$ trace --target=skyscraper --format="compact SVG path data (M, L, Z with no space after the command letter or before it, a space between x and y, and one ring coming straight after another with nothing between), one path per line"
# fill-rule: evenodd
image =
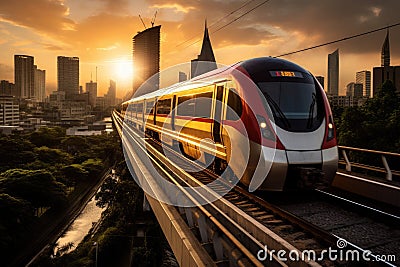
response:
M381 50L381 67L389 67L390 65L390 53L389 36L389 30L387 30L386 39L385 37L384 43Z
M106 106L115 106L116 104L116 82L112 80L110 80L110 85L107 94L105 96Z
M86 91L89 95L89 105L91 105L93 109L96 105L97 91L97 82L90 81L89 83L86 83Z
M323 88L325 88L324 83L325 80L323 76L315 76L315 77L319 83L320 83Z
M38 69L36 65L34 65L34 96L37 102L44 102L46 96L45 93L45 70Z
M328 55L328 68L327 89L327 93L330 95L338 95L339 89L338 91L339 85L339 50L337 49L332 53Z
M22 55L14 55L14 69L15 75L14 79L16 92L16 96L22 99L29 99L34 96L34 59L32 56Z
M179 71L178 76L178 81L181 82L186 81L187 79L187 74L185 72Z
M79 92L79 57L70 57L58 56L57 61L58 86L58 91L64 91L65 93L66 99L71 99L73 95L78 94Z
M366 97L372 97L371 92L371 72L369 71L363 70L365 71L360 71L356 73L356 83L362 84L363 86L363 96Z
M207 23L205 22L203 41L200 54L198 55L197 59L193 59L191 62L191 78L198 76L209 71L213 70L217 68L217 66L216 62L208 32Z
M133 93L146 81L151 77L155 75L152 79L145 84L144 85L145 88L141 89L140 94L142 94L157 90L158 90L159 86L159 73L160 51L160 31L161 25L149 28L139 33L133 37L133 61L135 72L135 76L133 82Z
M360 83L356 83L352 82L347 85L346 96L349 96L357 99L362 98L363 94L363 85Z
M383 83L387 80L391 80L396 88L397 92L400 92L400 66L390 66L390 55L389 34L388 30L381 50L381 67L373 67L373 90L372 95L375 96L382 86Z

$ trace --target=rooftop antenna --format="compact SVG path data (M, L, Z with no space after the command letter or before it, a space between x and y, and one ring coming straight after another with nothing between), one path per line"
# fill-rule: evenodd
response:
M147 29L147 28L140 14L139 13L139 17L145 29Z
M157 12L156 10L153 18L151 21L151 25L153 28L157 14Z
M96 74L95 78L96 76L96 81L95 81L97 84L97 65L96 67Z

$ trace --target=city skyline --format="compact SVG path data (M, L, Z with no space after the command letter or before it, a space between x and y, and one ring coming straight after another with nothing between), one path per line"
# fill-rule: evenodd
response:
M138 17L140 13L148 28L155 11L159 10L155 25L162 25L161 38L161 70L180 63L189 62L198 54L202 42L192 43L202 39L204 19L207 18L211 38L217 63L230 64L249 58L269 55L273 56L374 29L398 22L398 16L395 11L400 5L397 1L386 1L382 3L371 1L355 1L348 3L343 1L291 3L269 2L223 29L213 32L262 1L257 1L240 10L232 16L224 17L234 10L245 4L243 1L232 1L228 3L217 1L205 1L197 2L185 1L163 2L154 0L144 1L116 1L94 0L89 3L73 0L57 1L39 0L34 2L23 0L13 1L5 0L0 3L0 30L5 38L0 44L0 79L13 81L13 54L25 54L34 56L36 64L46 71L46 80L47 94L57 89L57 55L76 56L80 58L80 86L89 81L91 75L98 66L99 94L106 93L110 79L115 80L122 96L132 87L132 82L127 80L127 70L132 58L131 39L139 31L143 31L144 27ZM356 72L363 70L369 70L380 65L380 51L385 35L385 31L380 31L360 38L285 57L305 67L316 75L327 77L327 54L339 48L341 52L339 94L344 94L346 85L353 80ZM391 36L391 65L400 65L400 47L396 45L400 42L399 27L390 28Z

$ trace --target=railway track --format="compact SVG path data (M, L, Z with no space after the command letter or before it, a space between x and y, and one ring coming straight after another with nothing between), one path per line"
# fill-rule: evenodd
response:
M336 236L338 236L350 243L366 251L371 251L372 254L385 259L387 265L400 265L400 255L399 251L400 243L400 218L398 214L393 214L393 209L387 209L390 211L384 211L377 207L377 204L361 204L365 202L357 202L349 198L344 197L338 192L334 194L322 190L318 190L310 193L308 197L294 199L294 196L283 198L268 199L281 208L315 225Z
M308 220L307 216L301 216L295 213L296 208L291 209L287 206L279 207L269 203L259 197L249 193L241 187L237 186L222 198L209 204L197 207L209 218L213 218L215 225L219 225L225 235L224 240L237 245L240 254L235 261L243 263L245 266L252 265L266 264L262 257L254 258L260 256L260 252L266 251L273 263L282 266L288 265L307 266L344 266L359 265L361 262L347 262L342 258L333 260L322 256L323 252L331 248L337 248L338 241L342 241L341 236L330 233L329 229L325 229L314 222ZM213 172L194 163L171 148L164 146L152 139L146 139L146 149L159 171L163 173L163 176L181 186L202 186L206 184L210 185L213 194L226 191L226 187L230 187L229 182L223 179ZM315 261L307 259L296 262L287 262L276 255L276 251L285 251L286 258L293 251L302 256L302 252L311 250L316 253L315 258L320 260ZM189 213L183 209L179 209L188 225L193 226L193 213ZM200 227L192 227L193 231L207 248L207 242ZM346 241L345 251L353 250L363 253L363 249ZM213 255L215 260L227 264L226 259L230 255ZM362 263L373 266L387 264L384 262L367 262ZM182 170L190 168L201 171L186 172ZM169 159L164 156L165 149L168 149ZM122 127L122 119L116 117ZM195 202L200 195L190 200ZM135 135L134 131L129 130L131 135ZM233 234L230 239L225 237ZM174 155L172 161L170 155ZM265 249L268 244L268 250Z

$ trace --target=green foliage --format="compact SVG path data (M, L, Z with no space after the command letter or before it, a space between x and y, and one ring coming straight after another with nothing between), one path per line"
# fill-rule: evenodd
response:
M64 177L64 182L65 180L68 185L72 185L76 184L77 181L86 178L89 173L84 167L83 165L79 164L72 164L70 165L64 166L61 170L62 173Z
M109 177L104 182L101 187L99 191L95 196L96 204L99 207L104 208L108 205L112 204L115 198L114 193L114 191L116 191L118 184L116 180Z
M85 137L77 136L68 136L61 140L61 148L71 154L74 155L77 153L81 153L86 151L90 148L90 144Z
M369 99L363 107L355 107L345 109L341 117L340 123L338 125L338 132L339 144L349 146L379 150L396 152L400 152L400 99L392 82L388 80L383 84L381 89L374 98Z
M33 149L35 150L33 151L37 154L37 158L41 161L45 163L52 164L60 163L64 164L68 164L72 163L72 157L67 153L59 149L55 149L44 146L41 147Z
M31 133L28 137L32 143L38 147L46 146L49 147L54 148L58 146L63 138L65 137L65 129L64 129L60 127L54 127L50 128L46 127L41 127L38 131Z
M22 138L18 137L6 136L2 136L0 139L0 170L6 170L11 168L20 167L25 164L35 161L36 157L35 153L32 152L34 145L28 141Z
M82 163L82 167L88 172L89 177L91 177L93 178L98 176L104 168L102 161L102 160L95 158L97 159L95 159L92 158L87 160Z
M29 203L21 199L15 198L7 194L1 193L0 196L0 249L4 256L13 252L17 244L17 240L23 238L23 233L28 230L28 226L31 221L33 221L33 210Z
M27 200L35 207L52 207L61 205L66 202L66 187L61 183L57 182L51 173L45 170L34 170L12 169L0 174L0 192L4 193Z

